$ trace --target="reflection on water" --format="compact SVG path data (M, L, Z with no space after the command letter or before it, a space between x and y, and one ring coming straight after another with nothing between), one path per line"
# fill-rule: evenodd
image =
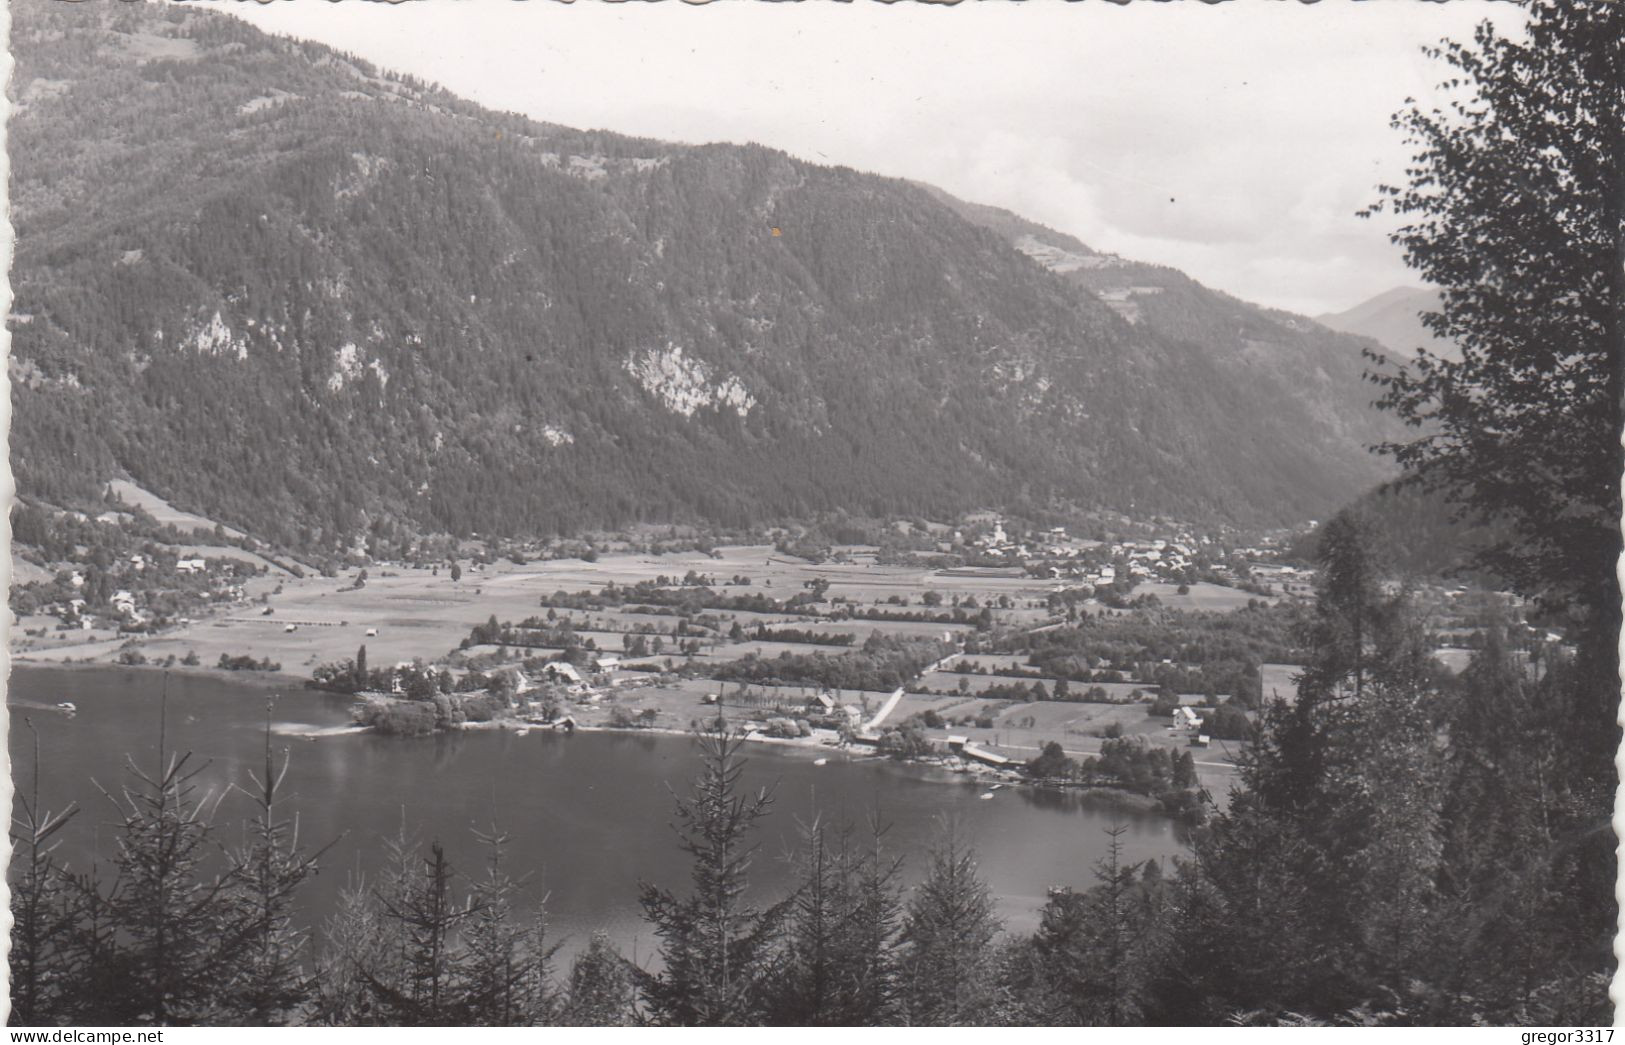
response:
M594 929L604 927L630 952L648 955L652 945L635 903L641 881L683 889L689 867L674 843L671 791L685 792L699 764L691 741L660 735L471 732L410 739L322 733L348 724L347 700L298 690L278 695L271 713L273 749L289 754L288 811L298 813L301 840L314 847L342 835L301 898L313 922L326 915L347 879L377 871L385 840L402 830L443 841L456 864L473 872L480 857L469 830L497 823L514 836L509 867L535 872L533 893L546 896L552 929L579 944ZM885 844L905 858L905 876L916 879L940 819L950 816L978 849L981 866L1010 929L1030 930L1048 887L1091 885L1091 867L1106 852L1105 828L1121 823L1126 858L1134 861L1180 852L1181 838L1173 822L1075 793L1005 787L983 802L985 784L936 769L832 756L826 766L813 765L814 753L751 746L743 783L774 788L774 810L760 834L752 888L764 900L781 894L791 880L785 860L801 824L815 816L862 825L873 811L891 825ZM39 731L42 802L54 810L76 800L84 808L62 852L77 865L110 856L109 810L91 778L117 793L127 754L147 768L157 763L162 675L156 671L16 669L8 690L14 780L25 781L33 766L32 737L21 721L25 714ZM196 780L201 789L222 791L263 764L268 690L233 681L171 674L168 685L167 746L209 766ZM248 811L241 795L227 795L219 811L235 841L232 819ZM60 699L76 703L76 717L55 711Z

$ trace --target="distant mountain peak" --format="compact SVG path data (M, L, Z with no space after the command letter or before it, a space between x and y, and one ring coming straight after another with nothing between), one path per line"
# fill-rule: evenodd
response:
M1447 356L1454 356L1454 346L1436 335L1421 322L1421 313L1439 310L1441 302L1437 290L1423 287L1399 286L1380 293L1343 311L1316 316L1316 321L1331 329L1373 339L1395 356L1410 357L1418 347Z

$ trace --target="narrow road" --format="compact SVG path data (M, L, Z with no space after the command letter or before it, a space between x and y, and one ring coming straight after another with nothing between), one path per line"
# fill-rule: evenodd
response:
M895 707L905 693L905 687L899 687L892 693L873 718L862 727L864 732L873 732Z
M864 732L873 732L884 721L904 695L906 687L898 687L890 696L873 718L862 727ZM953 659L962 656L961 650L957 650L941 658L921 671L920 676L939 669L944 664Z

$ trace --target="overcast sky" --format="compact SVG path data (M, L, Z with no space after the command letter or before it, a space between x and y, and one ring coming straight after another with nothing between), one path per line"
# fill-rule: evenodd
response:
M1310 314L1340 310L1397 285L1416 283L1386 238L1388 224L1355 218L1380 181L1400 179L1406 154L1388 119L1407 96L1428 97L1445 72L1419 49L1446 36L1465 39L1485 16L1511 30L1520 15L1509 4L1472 0L1441 4L1409 0L1194 3L969 3L951 6L720 1L709 5L488 0L400 4L307 2L229 7L262 28L329 43L388 68L430 79L483 104L562 124L688 142L755 141L816 161L928 181L968 200L1001 206L1075 235L1097 249L1173 266L1241 298Z

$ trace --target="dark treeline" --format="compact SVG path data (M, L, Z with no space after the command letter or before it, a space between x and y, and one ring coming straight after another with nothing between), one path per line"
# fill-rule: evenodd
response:
M939 612L928 610L890 610L881 608L857 607L847 609L840 615L850 619L889 622L933 623L952 625L957 624L976 624L984 628L990 626L992 621L991 609L984 608L977 612L970 612L971 607L956 606L952 609Z
M817 600L803 592L784 601L759 593L731 593L715 590L707 585L689 585L672 587L653 581L644 581L630 586L609 584L597 592L587 591L568 593L561 590L541 600L544 608L596 611L618 608L633 610L645 607L668 609L680 615L694 616L708 610L778 614L802 614L817 613L810 604Z
M836 646L851 646L854 642L856 637L848 633L819 632L807 629L781 628L770 630L763 623L757 627L754 636L755 640L800 644Z
M758 684L772 683L796 686L818 686L830 689L888 691L903 686L950 650L947 644L935 639L889 637L873 632L860 649L836 655L781 653L777 658L764 658L754 654L709 669L709 674L719 681Z

